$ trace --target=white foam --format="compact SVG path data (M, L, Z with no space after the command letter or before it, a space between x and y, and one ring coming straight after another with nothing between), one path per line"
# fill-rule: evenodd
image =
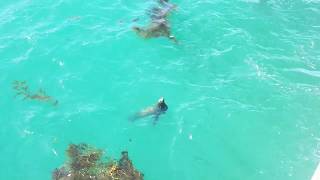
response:
M242 0L243 2L252 3L260 3L260 0Z
M319 163L311 179L312 180L319 180L320 178L320 163Z

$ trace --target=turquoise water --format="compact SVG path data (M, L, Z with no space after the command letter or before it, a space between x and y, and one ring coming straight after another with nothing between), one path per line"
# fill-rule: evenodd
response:
M19 0L15 1L1 0L0 5L0 123L0 179L21 180L39 180L50 179L52 170L62 165L66 158L64 153L68 144L85 142L104 149L107 155L119 157L122 150L127 150L136 167L144 173L147 180L238 180L299 180L310 179L320 159L320 2L316 0L249 0L237 1L207 0L174 0L179 7L170 17L172 31L180 43L175 44L164 38L145 40L137 36L130 28L134 25L146 25L148 21L146 13L154 1L95 0L86 2L78 0ZM16 80L25 80L33 91L41 88L60 102L57 106L42 102L16 97L11 83ZM132 123L126 119L140 109L155 103L160 96L164 96L170 109L162 116L156 126L152 126L152 119L146 118ZM131 22L138 17L139 22Z

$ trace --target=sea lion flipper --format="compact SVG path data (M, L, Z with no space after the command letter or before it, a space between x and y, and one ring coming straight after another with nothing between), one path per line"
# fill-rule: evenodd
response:
M172 35L170 35L167 37L175 43L178 44L179 43L178 40Z
M159 115L155 115L153 121L153 125L156 125L158 121L159 117Z

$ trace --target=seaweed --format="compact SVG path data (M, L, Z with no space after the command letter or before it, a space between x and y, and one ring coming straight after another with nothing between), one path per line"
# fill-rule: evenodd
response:
M15 80L13 83L13 88L16 92L16 93L15 97L20 96L22 96L23 100L29 99L30 100L36 100L42 102L47 102L55 106L58 104L58 101L53 98L52 97L47 95L45 91L42 89L41 88L34 92L30 91L29 87L26 81L21 81Z
M116 160L102 161L103 151L99 149L90 146L86 144L82 143L83 144L70 144L66 151L68 157L68 161L60 168L55 169L52 173L52 180L89 180L93 179L98 180L143 180L143 174L136 170L132 162L129 158L127 151L123 151L120 160Z

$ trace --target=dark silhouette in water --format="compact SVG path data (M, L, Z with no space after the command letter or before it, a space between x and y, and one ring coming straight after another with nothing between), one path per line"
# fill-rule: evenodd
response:
M177 41L175 37L171 34L170 27L167 17L171 11L175 9L177 5L174 5L168 2L168 0L159 0L159 7L155 7L150 10L149 13L151 19L151 23L146 27L144 28L136 26L133 27L133 30L139 35L145 38L150 38L159 37L163 36L168 38L176 43L177 43Z
M156 124L158 120L160 115L165 113L167 111L168 107L163 97L161 97L158 101L156 105L149 107L146 108L138 112L132 117L129 119L133 121L138 119L150 116L153 116L154 120L153 122L154 126Z

